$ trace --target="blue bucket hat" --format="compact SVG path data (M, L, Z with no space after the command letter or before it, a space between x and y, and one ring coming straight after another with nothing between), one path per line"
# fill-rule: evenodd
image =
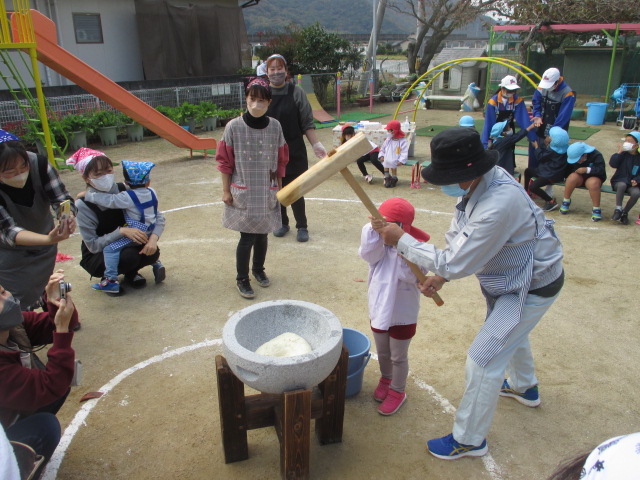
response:
M465 115L460 118L459 122L459 126L462 127L475 127L475 121L473 117L468 115Z
M4 143L10 141L19 141L19 138L11 133L4 130L0 129L0 143Z
M570 164L574 164L578 162L582 156L586 153L590 153L594 151L595 147L589 145L583 142L577 142L570 145L567 150L567 162Z
M569 145L569 135L565 130L560 127L552 127L549 132L549 136L551 137L551 142L549 148L557 153L562 154L566 153Z
M155 164L151 162L138 162L123 160L122 163L124 173L128 179L127 183L132 186L143 185L150 179L150 172L153 167L155 167Z
M508 120L504 120L506 121L495 123L491 130L490 134L490 138L494 139L499 137L502 133L508 122Z
M636 131L633 131L626 134L627 136L631 136L635 138L638 143L640 143L640 132Z

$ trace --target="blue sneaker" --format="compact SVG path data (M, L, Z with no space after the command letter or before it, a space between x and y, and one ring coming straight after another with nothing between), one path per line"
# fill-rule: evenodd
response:
M430 440L427 443L427 450L435 457L445 460L453 460L467 456L473 456L477 457L484 456L488 451L487 443L485 438L480 446L468 445L462 444L458 442L453 438L453 433L446 436Z
M92 287L95 290L102 291L108 293L120 293L120 286L118 280L114 280L104 279L99 283L93 284Z
M537 385L528 389L523 393L518 392L512 389L509 385L506 379L505 379L501 388L499 395L505 397L513 398L523 405L530 407L535 407L539 406L541 402L539 396L538 387Z
M159 260L152 265L152 269L155 283L158 284L164 281L166 277L166 270Z
M570 198L568 201L564 200L563 201L559 209L561 214L568 214L570 208L571 202Z

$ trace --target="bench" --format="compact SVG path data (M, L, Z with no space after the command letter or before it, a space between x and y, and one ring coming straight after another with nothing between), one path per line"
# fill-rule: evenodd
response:
M437 95L426 95L425 97L424 95L425 102L430 101L433 109L433 102L436 101L454 101L460 104L461 104L463 100L463 96L457 96Z

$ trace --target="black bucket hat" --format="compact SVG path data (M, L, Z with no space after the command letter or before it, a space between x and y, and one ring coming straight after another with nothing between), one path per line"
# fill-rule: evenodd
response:
M500 154L496 151L485 150L482 143L478 132L467 127L453 127L436 135L431 142L431 164L422 170L422 176L428 182L435 185L448 185L470 181L483 175L496 165Z

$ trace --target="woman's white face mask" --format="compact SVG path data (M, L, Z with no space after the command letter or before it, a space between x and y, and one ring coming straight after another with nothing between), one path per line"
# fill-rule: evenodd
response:
M250 115L257 118L261 117L266 114L268 108L271 101L250 95L246 97L247 109Z
M0 177L0 181L5 184L12 187L17 188L23 188L25 185L29 175L28 169L27 171L12 177L4 178L6 177Z
M91 185L97 190L104 192L110 191L112 187L115 182L115 174L107 174L102 176L95 178L90 179Z

